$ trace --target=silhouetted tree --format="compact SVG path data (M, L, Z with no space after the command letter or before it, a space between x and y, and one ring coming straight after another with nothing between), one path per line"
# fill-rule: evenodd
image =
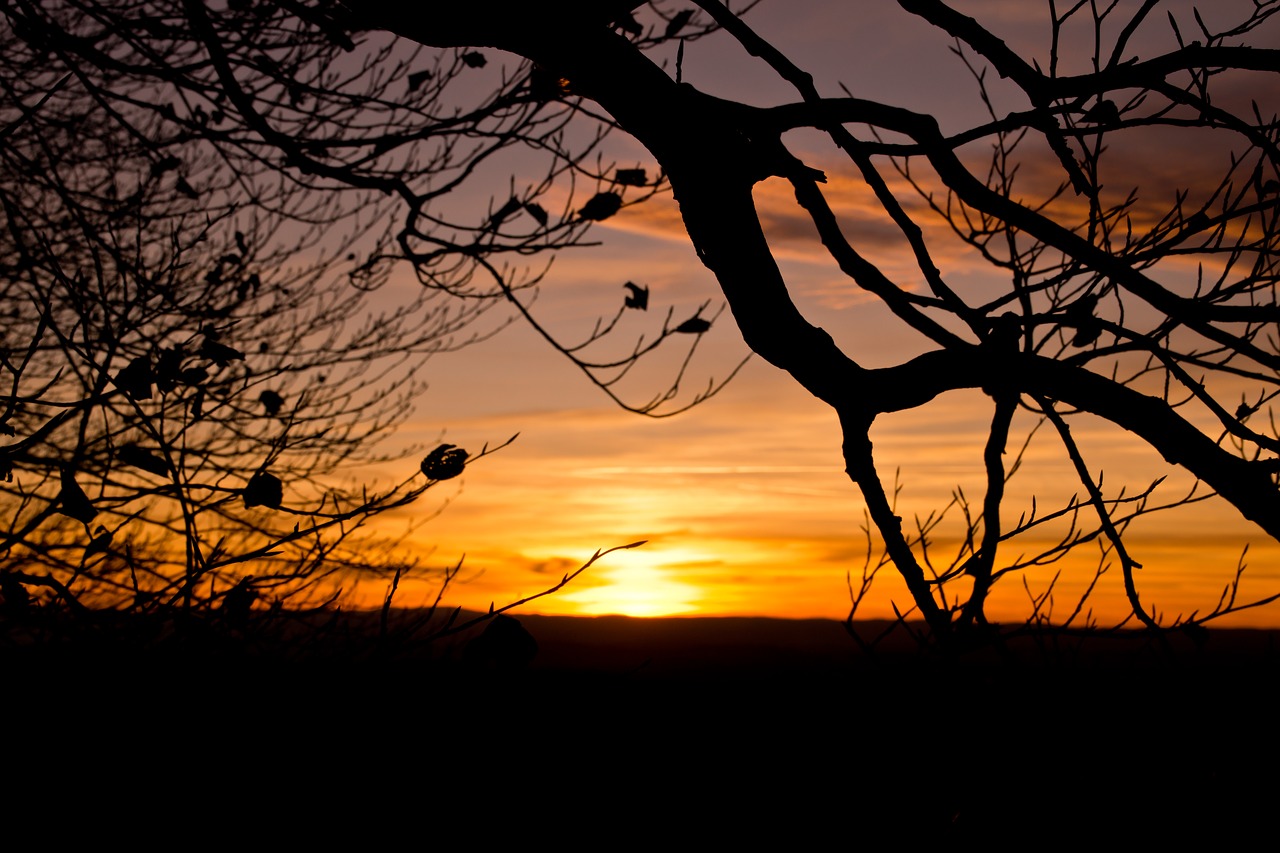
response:
M215 8L198 2L5 3L0 6L0 369L5 381L0 406L0 486L4 509L0 570L4 611L18 622L45 604L202 616L238 630L256 608L317 606L334 600L333 572L395 577L415 568L360 532L369 517L408 504L485 454L442 444L393 485L376 490L350 482L352 469L397 460L378 445L411 411L424 359L494 331L474 325L495 301L535 284L538 276L494 270L506 255L525 257L578 244L588 224L622 205L620 193L595 195L582 215L553 216L537 202L556 179L583 171L602 134L569 142L563 132L575 110L561 102L561 83L528 66L517 76L471 81L487 62L481 51L428 49L386 36L347 34L321 4L232 2ZM516 147L536 153L546 175L479 210L445 205L493 159ZM407 254L425 287L394 279L395 262ZM639 187L628 203L654 192L656 183ZM495 272L497 284L480 284L476 272Z
M1267 536L1280 538L1279 437L1271 418L1277 368L1275 268L1280 166L1273 98L1280 51L1259 47L1278 7L1268 0L1202 14L1183 2L1047 3L1045 46L1020 54L986 25L937 0L899 0L900 8L947 34L987 106L966 128L944 133L935 117L863 98L825 96L807 71L753 30L742 10L711 0L686 3L570 0L545 5L498 0L410 7L395 2L295 3L30 5L9 1L7 19L34 52L49 44L76 62L138 76L144 87L176 87L185 100L167 107L149 92L127 100L248 172L308 189L302 204L366 189L397 205L397 226L378 250L361 256L356 268L376 270L382 260L406 260L427 289L473 300L504 299L621 405L649 415L669 414L707 398L720 384L685 399L676 397L697 344L720 315L707 305L666 319L619 357L587 354L618 333L624 312L651 307L647 287L620 283L624 303L579 341L565 342L535 316L530 301L539 277L511 264L536 251L571 245L594 223L669 185L699 258L714 274L748 347L834 409L842 425L844 462L883 544L883 557L870 556L854 608L881 565L892 565L907 583L915 609L937 636L984 624L991 587L1083 547L1099 547L1098 574L1115 561L1136 620L1152 628L1171 623L1144 603L1125 532L1137 517L1212 497L1226 501ZM980 505L954 501L963 516L960 552L940 564L928 548L942 514L904 523L869 438L876 418L924 406L955 389L978 389L990 399L991 421L981 456L986 482ZM920 345L920 354L889 366L868 367L879 354L843 349L799 311L765 233L752 189L769 178L790 183L798 206L850 286L879 300ZM917 269L909 276L891 276L841 223L823 190L826 174L801 160L785 135L805 128L824 132L874 198ZM715 97L682 78L686 45L719 27L796 90L796 100L764 108ZM1087 416L1134 435L1197 481L1193 492L1165 498L1154 483L1131 490L1103 480L1069 428ZM1029 417L1052 435L1080 481L1081 499L1013 514L1005 485L1027 462L1014 435ZM551 158L542 183L497 194L486 209L445 216L438 202L506 145L527 144ZM524 59L479 106L434 114L427 106L446 84L488 65L495 48ZM651 354L684 346L668 390L638 404L623 397L616 382ZM1219 168L1209 184L1183 173L1181 186L1134 186L1151 146ZM618 128L647 148L657 168L585 166L606 132ZM998 273L980 289L961 283L930 216ZM345 95L361 76L403 79L404 96L353 101ZM1214 609L1183 619L1190 626L1247 606L1232 583ZM444 50L435 66L396 63L406 41ZM551 211L537 201L551 186L593 185ZM1030 541L1052 530L1057 544L1015 556L1008 543ZM435 165L433 182L415 182L410 151ZM350 40L371 52L385 33L400 36L379 52L338 56ZM88 511L67 469L63 507ZM22 101L31 105L57 82L52 71ZM1197 140L1182 150L1169 143L1184 134Z
M648 149L671 186L698 257L714 273L747 345L834 409L844 430L843 459L883 543L884 559L871 559L855 604L881 564L893 564L935 636L987 623L985 608L993 583L1051 563L1076 547L1100 547L1098 572L1117 562L1134 617L1149 628L1171 624L1144 601L1124 532L1138 516L1216 495L1270 537L1280 537L1279 442L1272 412L1280 363L1275 283L1280 186L1280 125L1274 115L1280 51L1262 46L1278 4L1255 1L1205 12L1180 3L1047 3L1046 45L1021 54L996 35L1000 21L982 23L937 0L899 0L902 9L948 34L988 108L966 128L944 134L934 116L851 96L826 97L800 62L781 54L736 11L715 0L675 4L563 2L552 5L493 0L408 13L397 3L374 1L345 7L346 27L388 30L426 45L503 48L550 70ZM927 547L941 515L904 523L877 462L869 431L878 417L927 405L954 389L980 389L990 399L991 423L982 453L986 492L975 507L958 497L965 516L961 552L939 565ZM845 351L798 310L762 227L752 188L770 177L786 180L835 267L857 288L881 301L924 349L898 365L867 367L868 352ZM647 51L651 35L676 35L689 24L719 26L796 90L796 101L765 108L718 98L681 79L681 63L666 67ZM823 192L824 174L795 155L783 135L803 127L824 131L874 197L917 269L906 278L889 275L843 226ZM1071 422L1091 415L1135 436L1196 479L1194 491L1166 498L1152 483L1134 490L1103 480L1070 431ZM1061 506L1009 510L1005 485L1023 459L1010 432L1028 414L1051 430L1079 479L1081 497ZM922 228L931 214L988 263L1000 288L966 286L947 270L937 229ZM1142 174L1132 167L1156 149L1219 171L1207 184L1183 170L1179 185L1134 186ZM1181 619L1191 626L1246 606L1232 583L1213 609ZM1056 545L1018 556L1008 545L1050 529ZM661 333L703 333L710 318L696 316L684 326L664 325ZM576 346L560 345L568 355L584 363ZM629 305L648 294L629 290Z

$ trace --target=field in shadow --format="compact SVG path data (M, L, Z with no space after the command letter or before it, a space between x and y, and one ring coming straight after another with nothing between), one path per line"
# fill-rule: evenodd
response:
M519 626L537 642L533 658L513 662L487 648L480 629L429 644L397 632L416 616L398 612L381 638L377 614L353 614L318 631L313 623L257 635L252 628L194 640L128 640L120 626L64 644L8 645L2 657L11 758L29 780L64 780L69 767L98 781L141 766L170 779L236 780L238 795L271 810L313 803L317 785L340 792L343 812L392 814L430 802L481 800L508 822L562 816L569 838L623 832L656 838L683 828L706 841L883 837L997 841L1151 841L1157 838L1241 839L1274 815L1277 727L1273 694L1280 657L1274 631L1220 631L1166 648L1140 638L1029 637L1000 652L984 650L948 656L923 653L903 635L868 655L838 623L816 620L519 617Z

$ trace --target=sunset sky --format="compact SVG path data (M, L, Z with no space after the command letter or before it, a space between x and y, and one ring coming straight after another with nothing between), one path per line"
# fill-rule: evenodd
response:
M846 575L859 579L868 549L861 496L842 471L839 431L833 413L782 373L756 358L716 397L677 417L654 419L623 412L526 326L517 323L490 340L429 362L429 390L396 440L430 447L442 439L475 451L519 433L516 442L433 491L410 510L379 522L392 536L422 521L409 540L428 564L465 566L446 601L478 609L536 593L583 563L595 551L647 539L643 547L611 554L560 592L529 605L527 611L559 614L743 615L844 618L850 606ZM823 92L837 95L842 81L854 95L936 113L945 129L957 129L981 107L972 78L941 35L891 4L766 0L747 18L757 30L813 74ZM537 313L568 341L588 333L595 318L616 312L628 280L651 287L649 313L627 312L623 337L655 329L670 306L677 322L707 300L720 304L712 276L696 259L669 196L610 218L592 233L603 245L557 256L536 303ZM1137 580L1145 601L1168 617L1212 608L1250 541L1242 598L1280 591L1280 549L1220 504L1205 501L1133 526L1126 541L1144 567ZM774 180L756 188L767 231L801 310L866 366L890 365L918 352L923 343L839 274L818 244L785 184ZM923 516L947 506L957 488L981 503L981 452L991 401L976 392L950 394L919 410L880 418L873 431L882 474L901 468L900 516ZM828 173L827 193L852 239L890 274L911 282L919 274L851 171L820 136L796 136L792 150ZM758 61L719 36L686 46L684 78L705 91L762 105L795 99ZM1107 483L1141 489L1158 476L1171 475L1156 496L1171 501L1191 485L1140 442L1113 428L1081 420L1072 429ZM1041 594L1059 569L1053 613L1065 618L1092 577L1098 550L1083 547L1076 557L998 585L989 609L993 618L1026 618L1030 594ZM1044 429L1030 444L1005 509L1011 514L1058 505L1080 490L1056 441ZM685 382L690 395L731 371L748 352L726 312L708 334ZM1013 0L954 4L996 28L1011 45L1030 44L1046 30L1042 4ZM994 284L981 263L948 243L944 223L920 214L946 278L961 294ZM886 568L858 615L883 618L911 603L904 586ZM1103 577L1089 605L1104 623L1120 619L1127 610L1117 567ZM670 364L635 377L628 398L639 404L666 387ZM656 166L634 143L617 139L612 150L620 167ZM1148 184L1186 165L1153 158L1137 165ZM1233 616L1231 624L1280 624L1280 606ZM435 594L430 583L407 584L399 603L414 605ZM943 527L932 550L945 564L955 547L954 528ZM1002 553L1001 564L1032 546L1014 544ZM1022 415L1020 438L1034 422ZM1166 35L1163 17L1152 32Z

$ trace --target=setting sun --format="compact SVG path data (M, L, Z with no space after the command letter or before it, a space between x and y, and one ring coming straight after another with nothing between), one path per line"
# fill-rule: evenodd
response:
M686 563L685 554L666 551L657 553L619 552L609 556L609 565L598 574L598 585L583 585L556 596L556 603L565 605L564 612L583 615L621 615L637 617L667 616L691 613L699 610L698 603L703 593L698 587L676 580L677 573L666 565L670 561Z

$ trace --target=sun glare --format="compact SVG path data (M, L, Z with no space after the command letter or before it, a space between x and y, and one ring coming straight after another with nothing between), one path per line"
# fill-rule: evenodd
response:
M675 571L661 564L683 555L665 554L640 554L632 552L624 555L620 553L610 556L622 558L598 576L604 583L574 590L557 596L578 615L621 615L637 617L655 617L676 615L698 611L702 591L698 587L675 579Z

